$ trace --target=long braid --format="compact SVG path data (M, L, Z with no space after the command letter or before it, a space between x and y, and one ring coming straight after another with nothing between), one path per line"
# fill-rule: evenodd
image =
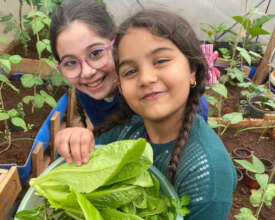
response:
M182 122L182 125L179 132L179 135L176 141L175 146L173 150L171 155L170 164L168 172L168 177L171 183L173 184L178 165L180 160L181 154L188 139L192 125L193 120L196 114L198 105L199 105L201 96L202 96L205 90L205 84L208 79L207 68L207 64L205 59L202 55L201 58L194 58L192 62L192 58L191 60L191 65L195 65L193 63L200 63L198 71L196 71L196 82L198 82L196 86L195 87L190 89L190 93L187 101Z
M156 10L149 10L140 11L124 21L120 26L118 32L114 46L114 56L117 70L118 72L118 47L119 43L125 34L132 28L138 27L145 28L154 35L162 37L171 40L181 51L185 55L189 62L191 70L196 72L196 79L197 85L193 88L190 89L190 93L186 103L182 123L177 140L170 159L170 166L168 172L169 179L173 184L174 179L180 159L182 151L188 139L192 124L194 118L202 95L203 95L205 88L205 84L208 79L208 68L207 63L200 47L200 43L195 34L191 26L180 16L171 12Z
M87 127L86 119L85 115L82 105L81 105L78 97L77 92L75 92L76 94L75 93L76 99L76 105L79 116L80 114L80 119L86 129Z
M173 185L174 179L180 159L182 151L188 139L190 132L193 120L196 114L200 99L201 95L200 93L197 93L189 97L188 100L186 104L184 116L182 121L182 125L179 132L179 135L176 141L175 146L172 152L170 162L170 166L168 172L168 177L170 181Z

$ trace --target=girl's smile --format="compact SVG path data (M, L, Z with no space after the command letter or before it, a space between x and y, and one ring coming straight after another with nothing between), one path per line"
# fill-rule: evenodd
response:
M105 64L101 67L97 69L87 63L87 61L84 61L88 54L89 56L91 51L95 53L101 52L95 48L100 48L108 46L110 43L109 39L103 38L98 35L93 31L84 23L77 20L72 23L58 35L57 40L57 51L60 58L68 60L82 59L81 66L81 71L79 75L68 79L72 85L74 85L77 89L93 98L98 100L103 99L109 96L112 96L116 88L116 86L113 82L116 77L114 64L111 49L105 52L108 54L108 59ZM96 53L91 55L97 55ZM68 64L72 64L69 61Z
M172 117L181 118L185 108L185 104L188 98L191 80L195 80L195 72L191 71L188 60L182 52L169 40L153 35L144 28L132 28L121 40L118 47L119 65L119 73L122 93L130 107L138 114L144 117L145 121L155 122Z

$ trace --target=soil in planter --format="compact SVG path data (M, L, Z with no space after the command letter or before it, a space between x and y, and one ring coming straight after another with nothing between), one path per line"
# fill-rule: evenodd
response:
M31 138L35 139L36 136L45 119L46 119L50 112L52 108L46 104L40 109L35 108L34 112L32 112L32 104L27 104L29 105L24 104L25 120L26 123L33 124L33 128L28 132L24 132L23 129L19 128L12 132L12 139L19 138ZM31 149L34 140L30 141L21 140L19 141L13 141L8 151L6 151L0 155L0 164L8 164L15 163L18 165L24 165ZM10 88L11 87L6 86L2 89L4 102L6 109L16 108L17 103L18 103L27 95L33 95L33 88L22 88L20 80L12 81L13 85L19 89L20 89L20 93L17 93ZM57 91L55 95L55 100L58 100L66 91L66 87L60 87ZM46 84L38 87L37 92L39 93L40 90L44 90L49 94L51 94L47 88ZM0 134L0 144L5 140L3 134ZM5 145L0 146L0 150L5 148L7 146Z
M31 36L31 41L30 39L27 43L27 47L25 48L23 44L22 45L20 41L16 42L12 42L14 43L13 47L10 48L6 53L13 55L19 55L25 58L34 59L39 59L36 50L36 43L37 41L36 36ZM42 57L49 57L50 53L46 50L45 49L42 53Z
M266 134L265 136L261 137L261 133L259 131L253 130L243 132L235 137L234 135L237 129L229 128L224 134L221 138L223 141L230 155L233 156L233 150L240 147L247 148L255 153L253 154L259 158L265 158L273 162L275 161L275 152L274 148L275 146L275 141L270 137ZM250 188L244 184L244 180L240 181L242 182L238 182L237 187L234 193L233 200L233 204L228 220L235 220L234 216L240 212L240 208L245 207L252 209L254 214L256 209L256 208L252 207L249 202L249 197L251 194ZM275 219L275 201L272 202L272 208L267 208L269 207L264 206L261 212L259 220L270 220ZM275 183L275 180L272 181Z
M234 157L233 150L237 148L246 148L253 152L256 157L261 158L265 158L275 163L275 140L270 137L267 133L261 138L261 130L251 130L245 131L236 136L234 136L237 130L233 128L228 128L221 138L225 145L231 157ZM229 215L228 220L235 220L234 216L240 212L240 208L245 207L250 208L255 214L256 208L251 206L249 202L249 197L251 194L250 188L244 184L244 180L238 182L236 189L233 196L233 204ZM239 103L241 99L241 88L235 86L227 85L228 93L228 98L223 100L222 114L224 114L239 111ZM264 205L260 215L259 220L275 220L275 201L272 202L272 208L269 208ZM215 111L213 115L218 115ZM272 181L275 183L275 180Z

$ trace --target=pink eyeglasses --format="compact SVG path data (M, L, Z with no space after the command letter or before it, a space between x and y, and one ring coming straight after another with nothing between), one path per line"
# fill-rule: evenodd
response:
M80 59L75 57L66 57L63 59L61 61L57 66L57 69L66 77L71 78L75 78L79 76L81 74L82 70L82 62L84 61L91 67L95 69L99 69L103 67L108 63L109 55L109 49L111 49L114 43L114 40L112 40L109 45L104 47L100 46L91 48L87 53L84 59Z

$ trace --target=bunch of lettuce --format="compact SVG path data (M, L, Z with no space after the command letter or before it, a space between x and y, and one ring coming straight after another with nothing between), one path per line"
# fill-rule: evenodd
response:
M153 161L153 154L151 146L142 138L137 140L127 140L114 142L99 148L90 154L90 159L88 163L78 167L73 164L69 164L65 163L45 175L31 179L30 184L35 190L37 195L45 197L53 210L63 211L60 219L113 220L140 220L144 219L148 220L163 219L172 220L176 219L177 214L176 210L177 202L171 198L167 198L160 193L160 186L159 182L148 170ZM41 208L32 213L32 219L41 219ZM30 212L24 211L15 215L19 219L24 219Z

